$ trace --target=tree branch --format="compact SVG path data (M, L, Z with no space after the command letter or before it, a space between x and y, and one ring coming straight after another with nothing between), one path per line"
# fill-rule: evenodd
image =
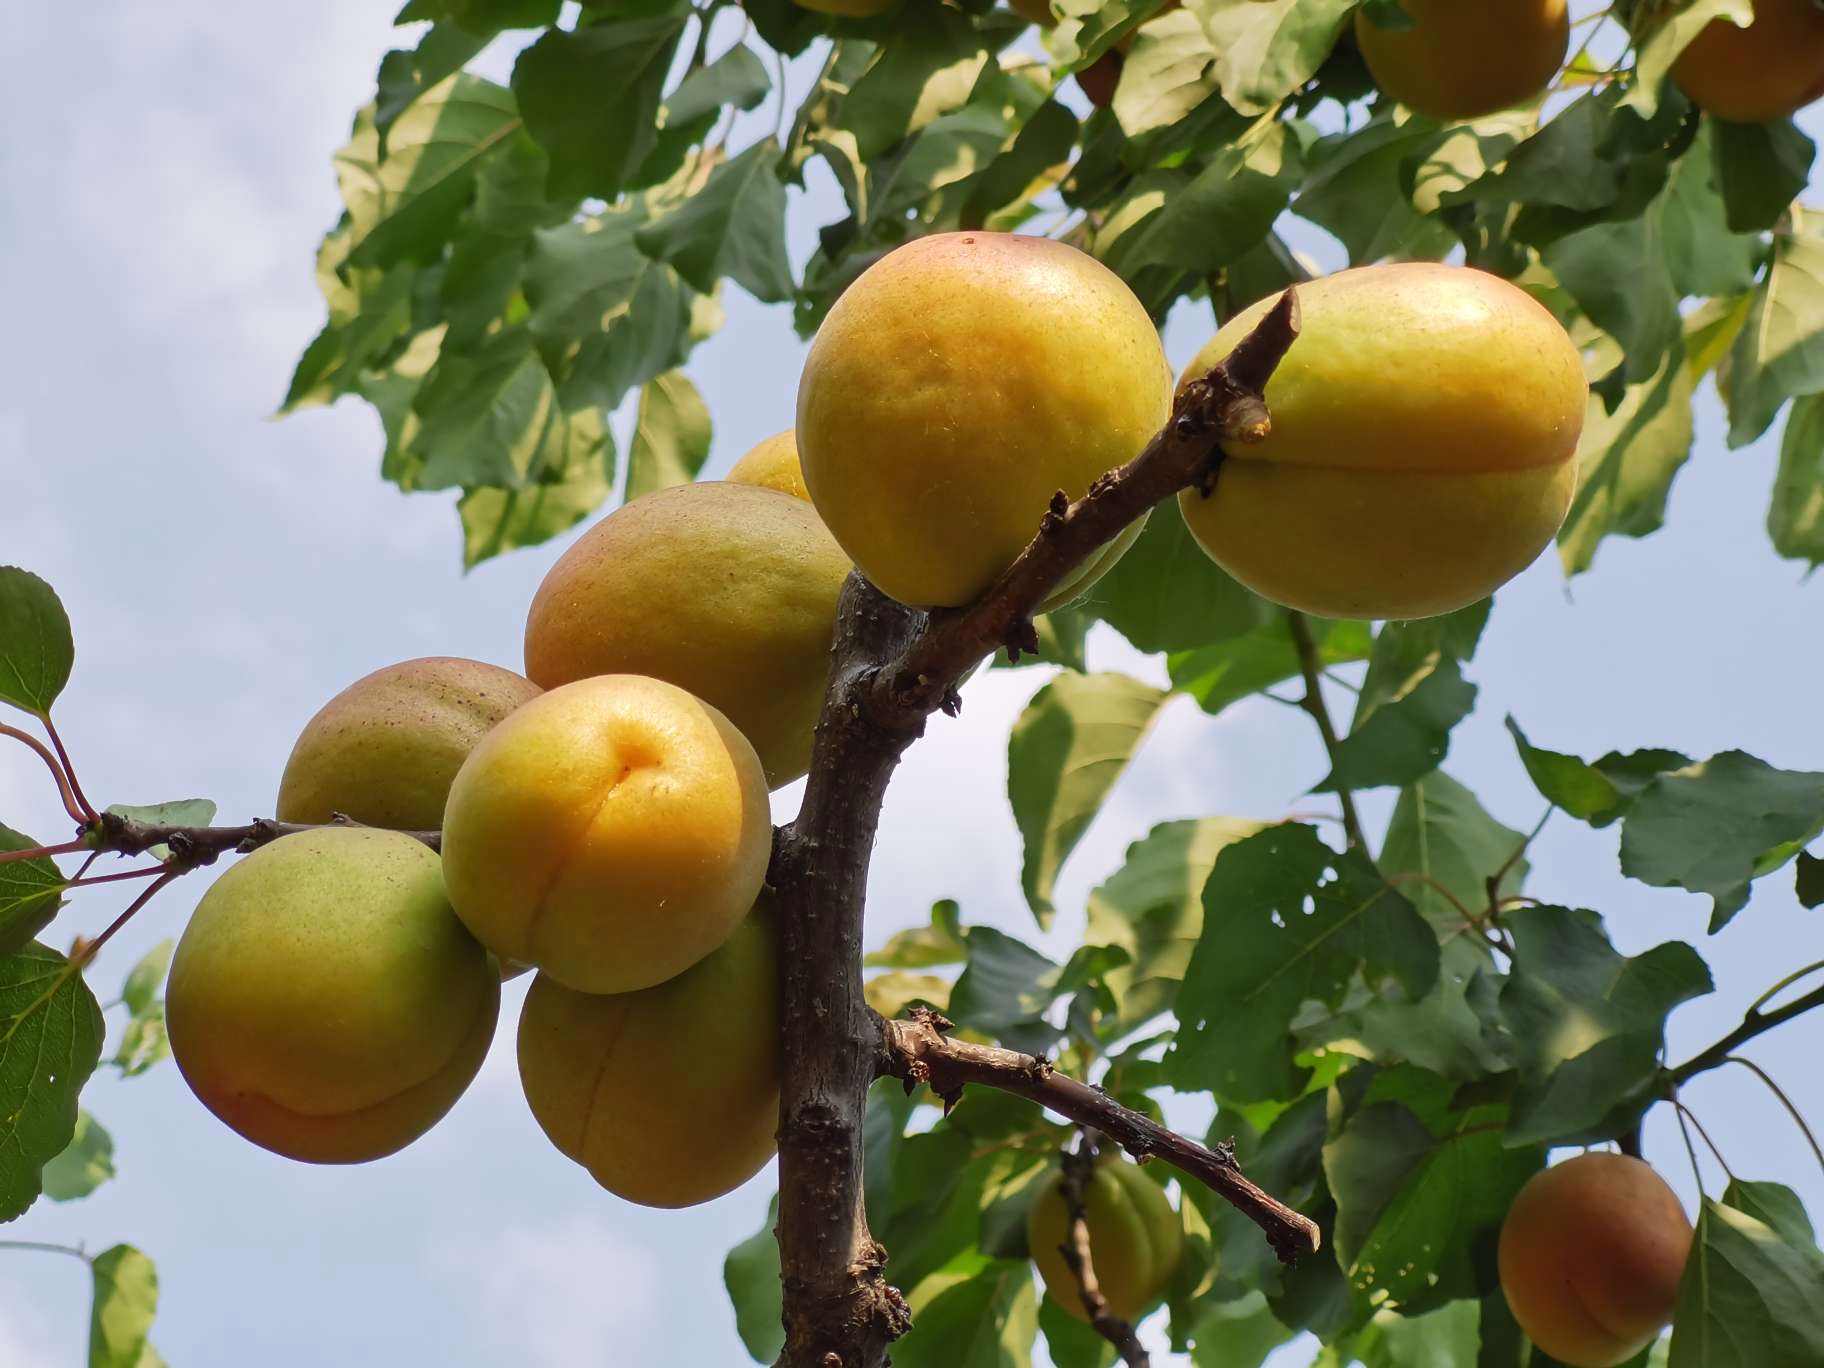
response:
M957 682L997 647L1033 650L1031 616L1074 568L1160 501L1186 488L1212 489L1224 442L1259 441L1269 429L1263 386L1297 335L1297 301L1290 292L1223 364L1179 393L1169 422L1133 462L1101 478L1074 504L1059 493L1033 540L1003 576L971 607L927 614L892 601L853 574L839 602L830 674L800 815L777 834L768 883L781 925L780 1243L785 1341L780 1368L884 1368L889 1344L910 1326L906 1303L883 1275L886 1253L868 1230L863 1200L862 1141L867 1091L883 1055L881 1024L862 996L861 967L865 888L881 803L899 759L937 709L955 712ZM1216 1159L1225 1186L1278 1206ZM1170 1158L1169 1141L1189 1145L1164 1131L1150 1146ZM1186 1152L1187 1171L1197 1173L1198 1158Z
M193 826L146 823L104 811L93 826L91 845L94 850L135 856L163 843L171 852L164 862L166 869L182 873L214 863L223 853L247 854L286 835L318 829L322 826L360 826L343 816L325 824L300 824L262 818L240 826ZM402 832L436 850L440 848L441 832L432 831Z
M1080 1299L1093 1329L1115 1348L1127 1368L1150 1368L1150 1357L1137 1338L1132 1324L1114 1314L1101 1290L1094 1267L1085 1196L1096 1163L1097 1147L1090 1131L1084 1130L1076 1150L1064 1152L1059 1190L1068 1215L1067 1236L1058 1251L1077 1282Z
M1752 1008L1745 1014L1743 1022L1734 1030L1713 1045L1667 1073L1669 1084L1676 1088L1697 1075L1720 1066L1743 1044L1793 1018L1824 1005L1824 987L1820 987L1770 1012Z
M1247 1180L1227 1145L1214 1150L1168 1129L1115 1101L1104 1091L1058 1073L1047 1060L1004 1048L975 1044L946 1036L950 1022L923 1007L914 1009L910 1018L881 1022L883 1045L882 1075L928 1085L939 1097L952 1101L968 1083L979 1084L1026 1097L1063 1118L1094 1129L1121 1145L1136 1160L1158 1157L1220 1195L1261 1228L1281 1262L1289 1263L1320 1248L1319 1226Z
M1321 663L1316 644L1305 615L1289 609L1286 615L1290 634L1298 656L1305 690L1300 706L1314 719L1334 774L1339 746L1339 737L1330 715L1321 690ZM1348 844L1366 852L1367 846L1351 789L1339 783L1336 789Z

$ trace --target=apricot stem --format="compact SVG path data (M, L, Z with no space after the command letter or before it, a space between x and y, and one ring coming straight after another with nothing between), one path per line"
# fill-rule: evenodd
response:
M1300 705L1315 721L1334 772L1340 741L1321 689L1322 668L1315 640L1304 614L1288 609L1286 616L1289 632L1298 656L1305 689ZM1340 783L1336 790L1342 812L1344 828L1350 846L1366 851L1367 846L1352 791Z
M44 762L50 771L58 789L60 798L67 814L80 825L92 819L92 814L85 811L86 804L79 805L73 785L73 780L46 747L30 734L0 722L0 735L9 736L19 741L35 752Z
M1098 1147L1092 1130L1082 1126L1076 1148L1062 1151L1059 1189L1068 1217L1066 1238L1057 1249L1076 1281L1078 1293L1092 1328L1113 1346L1127 1368L1150 1368L1150 1357L1128 1321L1114 1314L1102 1292L1094 1266L1085 1195L1088 1183L1093 1176Z
M68 779L71 794L80 810L79 821L92 821L99 815L84 795L68 753L50 716L48 711L38 715L61 763L64 776Z
M1751 1060L1738 1055L1729 1055L1723 1062L1737 1064L1751 1071L1763 1082L1789 1114L1806 1138L1819 1164L1820 1169L1824 1169L1824 1149L1797 1106L1766 1070Z

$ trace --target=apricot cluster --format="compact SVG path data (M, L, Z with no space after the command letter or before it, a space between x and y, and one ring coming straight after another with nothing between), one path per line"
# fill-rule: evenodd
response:
M392 1153L436 1123L475 1077L497 1021L502 975L536 969L520 1018L517 1059L526 1100L554 1146L628 1200L666 1207L705 1201L743 1182L771 1158L779 1082L778 931L763 888L772 846L770 793L807 772L841 594L853 570L902 603L935 610L972 602L1026 547L1059 492L1074 498L1143 450L1171 413L1172 382L1153 319L1120 278L1087 254L1048 240L982 231L929 236L889 253L849 286L807 353L794 427L758 444L722 480L682 484L636 498L590 527L555 561L529 606L522 675L472 660L427 657L375 670L330 701L304 726L279 783L278 816L314 829L282 837L225 874L199 904L173 960L168 1005L173 1052L198 1098L235 1130L277 1153L315 1162L356 1162ZM1315 614L1406 617L1445 612L1486 595L1536 556L1565 516L1587 393L1577 352L1553 317L1515 286L1465 268L1400 264L1343 273L1302 288L1304 329L1267 389L1271 436L1228 454L1213 495L1186 493L1181 513L1208 554L1260 594ZM1182 1229L1160 1186L1131 1164L1101 1162L1084 1195L1103 1290L1116 1314L1132 1320L1157 1304L1178 1263ZM1059 1254L1066 1216L1055 1188L1032 1206L1032 1251L1060 1306L1081 1314ZM1047 607L1088 592L1140 534L1137 522L1066 575ZM1264 302L1215 335L1180 383L1216 366L1267 308Z

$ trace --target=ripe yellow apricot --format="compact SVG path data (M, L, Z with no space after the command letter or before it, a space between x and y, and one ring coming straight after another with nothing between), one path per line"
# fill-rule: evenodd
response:
M589 993L621 993L663 982L698 962L728 939L759 893L770 855L771 829L765 781L751 745L719 711L675 686L643 676L610 674L553 689L503 720L473 751L453 783L443 829L444 878L456 913L480 941L502 959L535 966L566 986Z
M761 757L769 785L776 788L805 774L825 686L838 597L851 565L809 503L769 489L725 482L702 482L657 490L611 513L565 552L541 584L528 615L525 642L526 674L546 689L602 674L641 673L679 686L719 709L741 730Z
M1614 1368L1635 1356L1671 1321L1693 1236L1691 1227L1675 1194L1647 1164L1629 1156L1591 1151L1538 1173L1518 1192L1502 1227L1498 1251L1499 1280L1516 1320L1536 1346L1571 1368Z
M293 1159L322 1163L364 1162L395 1152L424 1133L447 1112L473 1079L488 1049L498 1015L499 981L487 955L451 912L435 853L407 835L361 828L327 828L282 837L224 873L201 899L175 950L165 999L169 1039L179 1070L197 1097L222 1121L255 1144Z
M799 389L797 437L810 499L859 570L887 595L914 606L961 605L979 596L1031 540L1056 490L1079 498L1096 477L1138 455L1169 415L1169 378L1156 331L1144 308L1120 278L1085 253L1048 239L975 231L928 236L897 248L861 274L831 310L811 346ZM1086 590L1092 575L1070 588Z
M1824 95L1824 12L1811 0L1753 0L1753 22L1745 30L1722 18L1710 22L1685 49L1672 67L1672 79L1695 103L1711 115L1733 122L1758 123L1785 118Z
M1355 30L1361 52L1378 86L1386 94L1418 112L1444 121L1474 118L1518 104L1541 93L1566 60L1569 38L1569 15L1566 0L1401 0L1402 7L1415 23L1408 29L1381 28L1362 10L1356 11Z
M744 1183L774 1155L778 1101L779 1002L776 928L763 899L718 951L673 979L640 992L599 996L572 992L541 973L526 998L517 1039L522 1086L535 1117L557 1149L586 1167L601 1186L627 1200L654 1207L682 1207L707 1201Z
M1351 269L1298 287L1304 329L1265 389L1273 427L1267 440L1231 451L1208 498L1193 489L1180 496L1180 508L1194 537L1220 566L1263 597L1316 616L1355 618L1419 618L1449 612L1486 596L1533 561L1563 523L1576 483L1575 455L1588 399L1579 352L1551 314L1518 287L1478 270L1427 263L1404 263ZM1275 301L1265 300L1238 315L1193 359L1180 384L1207 373L1250 331Z
M788 494L808 502L809 494L805 486L794 431L789 429L762 440L736 462L727 475L728 482L762 487Z
M1100 1155L1084 1193L1085 1218L1097 1280L1113 1314L1131 1323L1140 1319L1162 1300L1182 1255L1183 1225L1162 1189L1136 1166L1110 1153ZM1088 1321L1077 1281L1059 1251L1068 1236L1069 1214L1060 1188L1062 1174L1051 1177L1028 1210L1028 1248L1053 1301L1074 1318Z
M407 661L369 673L332 698L306 725L290 755L281 780L276 812L280 821L325 824L338 812L363 825L401 830L435 830L440 827L449 786L464 759L483 735L509 713L541 690L514 672L472 660L431 656Z

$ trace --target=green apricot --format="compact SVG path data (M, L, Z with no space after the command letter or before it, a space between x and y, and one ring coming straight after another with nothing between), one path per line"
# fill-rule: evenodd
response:
M1106 1152L1098 1160L1084 1192L1084 1208L1095 1273L1112 1313L1129 1323L1138 1321L1163 1298L1182 1256L1183 1226L1163 1189L1136 1166ZM1060 1251L1067 1234L1069 1219L1059 1174L1052 1177L1028 1210L1029 1251L1054 1302L1074 1319L1087 1320L1078 1285Z
M666 1209L698 1204L728 1192L754 1175L775 1154L778 1099L779 1002L777 933L773 915L763 899L720 948L682 974L654 987L622 994L590 995L572 991L541 972L527 996L519 1028L518 1054L523 1090L537 1120L557 1149L587 1168L602 1187L632 1202Z
M250 1141L287 1157L317 1163L365 1162L395 1152L424 1133L449 1110L476 1075L489 1046L499 1010L499 979L485 950L469 934L448 905L437 855L410 836L372 829L329 828L285 836L232 867L206 892L179 941L165 997L169 1036L176 1063L193 1092L218 1118Z
M528 680L506 669L462 658L428 657L394 664L363 677L332 699L308 722L289 757L281 782L276 811L280 821L323 824L338 812L363 825L412 831L440 829L450 783L472 749L502 718L542 692Z

